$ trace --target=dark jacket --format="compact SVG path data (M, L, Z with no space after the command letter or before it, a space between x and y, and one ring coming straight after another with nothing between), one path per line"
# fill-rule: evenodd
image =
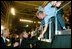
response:
M0 41L1 41L0 46L2 48L7 48L6 44L1 36L1 40Z
M18 47L21 48L30 48L30 42L28 38L23 38L23 39L20 46Z

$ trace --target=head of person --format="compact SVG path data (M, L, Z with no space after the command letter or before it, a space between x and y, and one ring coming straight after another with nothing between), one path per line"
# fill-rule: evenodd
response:
M42 11L37 11L36 16L38 17L36 18L42 19L47 15Z
M2 36L7 37L5 38L9 37L10 33L8 28L5 28L2 33Z
M19 36L21 38L23 38L22 33L20 33Z
M56 5L54 6L59 7L60 7L60 6L63 1L57 1Z
M28 33L25 31L23 31L22 36L23 34L23 38L28 38Z
M55 6L57 2L58 1L51 1L49 2L53 5L51 6Z

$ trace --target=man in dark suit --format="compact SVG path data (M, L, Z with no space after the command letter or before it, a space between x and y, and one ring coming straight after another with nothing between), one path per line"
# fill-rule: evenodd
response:
M0 43L1 48L10 48L17 47L19 44L17 42L12 45L13 44L8 44L7 38L8 38L10 33L8 28L4 28L6 29L2 30L1 41L1 45Z
M2 47L5 48L6 46L6 45L2 37L0 38L1 40L1 49Z
M19 48L30 48L30 42L28 37L28 33L25 32L27 31L23 31L20 35L20 39L19 44L20 42Z
M2 32L1 41L1 45L0 43L2 49L3 48L7 48L8 46L6 44L7 41L6 38L9 37L10 31L9 33L9 29L4 29Z

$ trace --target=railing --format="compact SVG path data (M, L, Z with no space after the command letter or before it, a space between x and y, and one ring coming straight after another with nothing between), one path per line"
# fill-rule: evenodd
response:
M53 37L52 33L52 29L51 31L52 27L51 24L52 22L50 18L49 27L49 39L41 39L41 41L48 42L52 43L50 42L52 42L52 35ZM57 28L57 17L55 15L55 34L53 35L58 35ZM71 3L71 1L69 2L62 7L56 11L56 13L63 8L70 3Z
M55 15L55 35L57 35L58 34L57 29L57 17ZM71 3L71 1L69 2L56 11L56 13L62 9L63 8L70 3Z

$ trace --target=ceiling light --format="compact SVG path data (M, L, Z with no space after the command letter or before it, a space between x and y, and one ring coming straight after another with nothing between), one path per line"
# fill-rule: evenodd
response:
M11 14L14 15L15 15L15 9L13 8L11 8Z

